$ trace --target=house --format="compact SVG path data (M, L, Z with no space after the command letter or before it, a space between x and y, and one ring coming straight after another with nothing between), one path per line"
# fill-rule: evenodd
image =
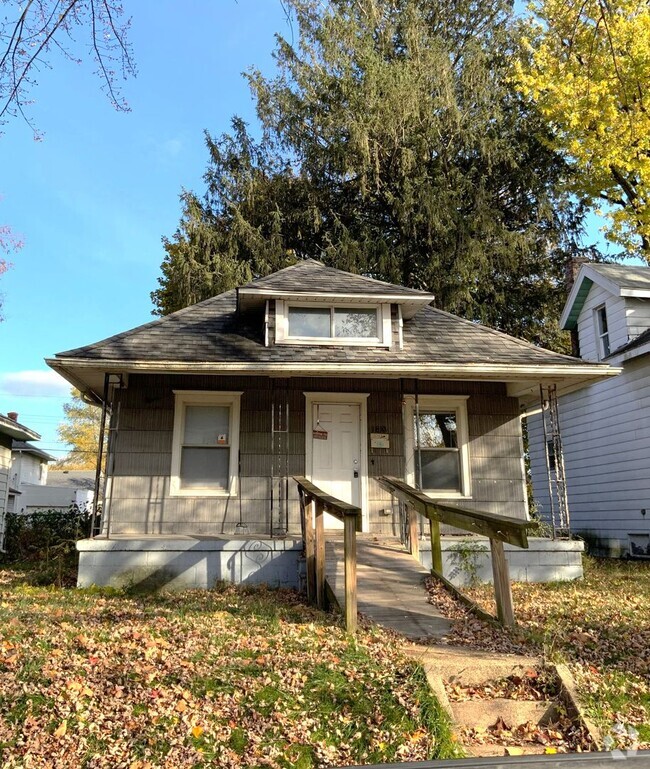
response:
M586 263L580 267L561 317L561 326L577 336L580 356L586 362L605 362L623 369L616 379L602 379L579 391L560 397L558 403L571 525L572 531L584 537L593 552L604 555L650 557L650 267ZM548 515L551 505L546 473L545 441L541 416L537 414L528 418L531 467L534 495L542 515Z
M520 416L522 405L536 399L540 382L555 382L562 392L616 373L609 366L553 353L434 308L432 294L332 269L315 260L308 260L106 340L57 354L46 362L111 417L101 536L80 543L80 584L113 584L157 577L164 583L210 585L216 578L255 579L295 585L300 544L299 505L293 476L305 475L325 491L361 507L365 533L395 534L400 526L397 505L375 480L382 475L397 476L439 498L471 507L526 519L528 514Z
M68 510L72 505L84 510L91 509L94 497L95 479L95 471L80 470L76 471L59 470L50 468L47 475L47 480L46 484L32 483L27 483L20 486L21 495L17 499L14 511L28 514L36 510Z
M4 549L5 518L8 507L8 495L15 492L10 483L10 473L13 442L40 440L40 435L21 424L17 420L18 415L14 412L10 412L7 416L0 415L0 550Z
M32 446L26 441L14 441L11 452L10 485L7 507L7 512L26 512L29 505L25 498L29 496L29 491L33 488L46 486L48 477L48 463L54 461L54 457L36 446Z

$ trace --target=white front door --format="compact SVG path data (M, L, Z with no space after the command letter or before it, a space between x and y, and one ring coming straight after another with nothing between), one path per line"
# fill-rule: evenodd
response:
M312 482L317 486L333 496L339 499L361 507L361 476L360 405L340 403L312 403ZM342 528L342 523L326 513L325 520L325 528Z

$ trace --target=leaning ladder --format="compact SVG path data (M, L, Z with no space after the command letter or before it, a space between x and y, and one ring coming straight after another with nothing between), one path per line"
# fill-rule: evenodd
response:
M566 476L563 451L560 428L557 392L557 388L555 384L546 386L540 385L540 397L548 487L550 510L550 520L554 539L558 537L566 537L570 535L570 517L567 493Z

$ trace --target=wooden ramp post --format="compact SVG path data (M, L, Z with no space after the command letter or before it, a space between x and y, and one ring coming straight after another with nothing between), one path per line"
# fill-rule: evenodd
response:
M504 550L504 546L502 541L490 538L490 544L494 586L497 609L497 616L500 623L507 627L514 627L515 621L513 603L509 573L509 569Z
M306 562L308 599L316 601L318 608L325 608L326 601L325 544L324 513L327 512L344 523L345 611L346 630L351 633L357 632L357 552L356 533L361 530L361 511L358 507L335 498L320 489L303 477L293 477L298 486ZM312 529L312 508L314 512L314 525ZM308 511L306 504L307 500L311 504Z
M345 619L347 632L352 633L356 633L357 627L357 550L356 535L357 517L352 515L346 515L344 521L344 556L345 578Z
M315 498L315 561L316 583L316 601L318 608L325 609L325 551L324 528L324 510L323 503L319 500Z

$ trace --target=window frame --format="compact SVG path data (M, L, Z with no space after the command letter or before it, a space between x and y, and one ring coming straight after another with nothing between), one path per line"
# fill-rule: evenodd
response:
M275 344L300 345L351 346L371 346L390 347L392 334L391 303L380 303L376 302L364 303L351 301L345 302L311 302L287 300L275 300ZM330 311L330 333L335 334L334 323L335 310L364 310L375 309L377 316L377 325L378 337L338 337L334 336L324 337L293 336L289 334L289 310L293 308L325 309Z
M467 405L468 396L453 396L419 395L419 409L426 412L439 411L455 412L456 416L459 463L459 473L460 487L458 491L451 491L444 489L422 489L423 493L430 497L438 499L468 499L472 497L471 483ZM406 463L406 480L409 485L417 488L416 467L416 439L414 427L414 421L416 413L416 400L414 395L406 395L404 400L405 459ZM425 449L431 451L436 449Z
M597 345L598 359L602 360L610 355L612 351L610 342L609 321L606 302L594 308L595 329L596 333Z
M239 484L239 443L241 400L242 392L216 391L182 391L174 390L175 401L170 484L170 496L191 497L226 497L237 495ZM180 477L186 406L226 406L230 407L229 428L229 442L228 447L230 451L227 488L205 487L182 488Z

